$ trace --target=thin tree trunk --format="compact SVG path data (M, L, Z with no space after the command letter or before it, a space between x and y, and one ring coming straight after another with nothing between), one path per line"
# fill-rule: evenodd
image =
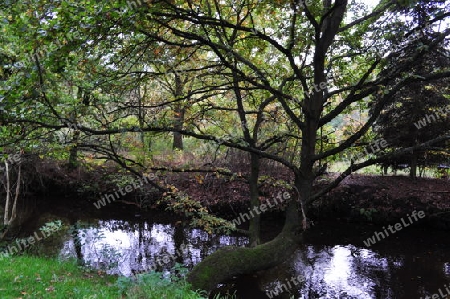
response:
M78 146L80 134L81 133L78 129L76 125L75 125L74 130L73 137L71 142L71 146L69 152L68 165L69 169L74 169L78 167ZM89 106L89 95L85 93L81 87L78 87L77 96L80 101L83 105L85 105L82 111L86 109L85 108ZM77 113L75 112L74 111L71 117L71 122L74 124L77 124Z
M69 156L68 163L69 169L74 169L78 167L78 145L80 133L79 129L74 132L74 135L72 141L72 145L69 152Z
M16 211L17 209L17 204L20 193L21 172L21 164L19 164L19 167L17 181L15 195L14 201L9 222L10 222L14 221L17 215Z
M412 178L416 178L417 176L417 171L418 153L415 151L413 151L410 164L410 177Z
M17 204L20 193L21 171L21 166L19 163L19 167L16 187L14 197L14 201L13 201L11 210L10 211L11 199L12 196L11 191L11 187L9 171L9 165L5 160L6 182L6 199L4 215L4 225L9 225L14 221L17 216Z
M143 154L145 160L146 153L145 155L146 150L145 137L145 132L141 129L143 129L145 124L144 119L144 107L143 98L145 98L147 93L147 88L144 84L143 88L144 90L142 95L141 96L140 87L137 92L138 100L138 118L140 129L140 139L144 153Z
M251 211L260 206L259 198L258 185L259 170L260 162L258 154L251 153L251 170L249 182L250 198L250 207ZM250 246L253 247L260 244L260 230L261 216L259 213L255 212L253 217L250 219L249 230Z
M173 149L178 149L183 150L183 142L182 135L179 131L183 129L185 114L185 108L182 102L177 102L174 108L174 126L176 130L173 134ZM179 75L175 73L175 95L174 93L175 99L180 98L183 94L183 83Z
M8 225L9 223L9 214L10 196L10 186L9 169L9 165L7 161L5 161L5 165L6 181L6 199L4 215L4 225Z

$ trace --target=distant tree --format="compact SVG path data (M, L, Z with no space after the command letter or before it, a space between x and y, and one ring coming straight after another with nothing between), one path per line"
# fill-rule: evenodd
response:
M387 141L391 150L415 146L435 137L441 136L450 131L449 113L450 109L450 97L449 79L446 78L431 82L417 82L406 85L395 94L395 101L385 107L374 125L374 131ZM423 30L415 32L411 32L407 29L412 25L406 22L397 24L399 34L391 36L392 47L388 59L388 66L384 72L390 72L406 60L419 49L431 47L436 39L435 27L428 25L429 18L435 17L436 6L440 1L419 1L416 5L410 8L403 8L405 14L412 17L412 22ZM386 160L383 165L395 169L401 164L409 164L411 177L417 177L417 167L426 165L432 162L436 163L445 159L445 143L435 144L433 148L416 150L395 158ZM450 54L446 47L445 41L441 41L433 50L427 52L419 58L419 62L411 66L407 71L403 73L403 77L413 74L417 76L424 76L438 69L448 68L450 64ZM396 81L389 84L393 86L403 78L399 77Z

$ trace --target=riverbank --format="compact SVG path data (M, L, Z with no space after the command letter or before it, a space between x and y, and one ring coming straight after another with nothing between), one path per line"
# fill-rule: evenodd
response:
M450 179L418 178L412 179L406 176L383 176L352 174L345 179L334 189L314 202L309 210L309 216L314 222L335 221L358 223L388 224L396 221L415 211L424 211L426 216L415 225L431 228L450 230ZM211 211L232 220L241 213L247 212L249 207L247 185L241 181L212 176L200 184L196 181L195 177L188 174L177 175L175 182L176 186L198 200ZM269 184L261 184L260 199L261 203L276 198L278 193L287 191L282 187L276 187ZM280 204L274 207L270 212L262 214L263 219L282 219L284 205ZM335 178L340 174L332 173L320 177L316 180L314 190L317 191ZM278 172L278 178L289 181L289 173Z
M12 256L12 257L0 260L0 298L5 299L21 298L25 299L46 298L55 298L59 299L72 298L82 299L123 298L135 299L139 298L156 299L164 298L185 299L205 299L201 295L190 290L189 285L182 279L162 279L159 274L151 273L129 278L107 275L103 272L98 270L91 270L78 266L75 261L62 261L55 258L47 258L27 256Z
M133 217L146 214L156 210L164 211L167 206L158 202L162 195L151 183L168 184L183 192L206 208L210 213L230 220L237 219L249 211L249 203L248 186L240 169L244 169L244 165L222 165L233 173L239 173L241 176L229 176L212 172L178 172L148 171L144 175L152 178L145 183L136 184L136 178L115 165L107 164L98 166L92 165L74 170L70 170L54 161L34 160L34 166L38 171L24 176L28 185L27 192L24 196L24 206L33 211L38 207L42 210L42 206L55 207L70 207L73 215L87 215L95 217L114 217L116 215ZM426 217L416 225L440 229L450 230L450 179L418 178L414 179L404 176L383 176L352 174L331 191L317 200L309 209L309 217L315 222L332 220L349 222L387 224L395 221L414 211L424 211ZM263 165L260 180L260 200L262 204L273 201L281 194L293 191L275 183L278 179L292 184L292 173L288 170L274 165ZM261 214L264 220L283 219L284 205L282 201ZM317 191L338 176L338 173L330 173L317 178L315 182L315 190ZM100 208L97 202L114 193L121 194ZM178 220L183 220L183 216L177 215ZM246 225L246 221L242 221L242 228ZM66 218L72 218L70 212Z

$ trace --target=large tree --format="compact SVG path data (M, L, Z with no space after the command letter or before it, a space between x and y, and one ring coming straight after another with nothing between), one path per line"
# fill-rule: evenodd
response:
M209 289L219 282L234 275L246 273L268 267L281 258L280 246L293 245L301 230L308 227L307 215L308 205L315 199L335 186L347 175L356 169L375 163L375 159L352 165L335 181L317 194L313 194L312 187L316 175L314 165L316 161L341 153L366 134L384 107L393 101L395 93L408 83L432 80L448 76L448 70L438 70L419 76L409 69L416 64L417 59L433 48L448 35L449 30L444 30L435 36L428 46L407 53L404 60L398 62L395 68L385 71L389 66L377 50L377 34L381 37L391 29L387 26L393 13L388 10L396 6L395 2L384 1L370 13L363 15L358 6L352 7L344 0L316 2L307 8L300 2L280 1L275 3L263 1L209 1L180 3L160 1L146 11L147 20L154 24L152 28L144 26L139 28L147 36L161 42L172 43L173 36L184 39L179 46L200 45L212 52L218 60L241 80L247 82L256 89L264 90L276 98L291 121L301 132L301 145L298 165L249 145L225 144L255 153L262 157L271 158L289 167L294 173L294 183L299 200L292 200L287 207L285 225L281 234L271 242L250 249L220 250L203 261L191 272L190 281L197 287ZM318 154L316 148L319 129L342 113L348 113L354 104L368 100L372 106L372 114L356 133L341 142L338 146ZM272 49L266 56L266 61L273 61L275 66L283 66L274 70L260 61L261 57L251 53L258 50L253 41L258 39ZM443 10L430 23L436 22L450 15ZM239 37L239 42L230 46L227 42L235 36ZM207 139L194 132L183 132L188 135ZM349 15L346 21L345 16L350 9L354 17ZM275 257L269 260L260 257L266 255ZM436 142L449 136L439 138L430 142ZM425 144L418 144L415 148L422 148ZM212 277L213 272L221 273ZM370 25L376 21L377 27ZM382 96L370 97L378 93Z
M164 107L153 121L141 122L140 131L145 132L173 132L249 152L257 163L261 158L273 160L289 168L294 175L292 182L295 196L287 203L284 229L273 241L248 248L224 248L209 256L195 267L188 278L194 287L208 290L234 275L249 273L276 265L290 254L301 240L303 230L308 228L308 207L320 196L335 187L351 172L380 161L383 157L352 164L334 181L315 194L312 189L318 162L348 152L350 147L366 135L382 111L395 100L395 94L410 83L432 81L450 76L449 69L439 69L418 75L414 70L419 58L433 49L449 35L450 29L443 28L432 37L427 47L418 47L404 54L393 68L388 62L391 55L383 52L385 36L399 32L388 25L398 17L397 1L383 1L370 12L361 4L342 0L310 1L227 0L177 1L155 0L136 9L127 6L125 1L112 3L108 1L90 2L81 7L72 1L58 2L44 9L56 9L58 17L39 25L40 15L29 32L13 34L38 34L41 30L63 34L78 25L83 35L78 52L67 54L77 62L70 65L71 73L61 72L79 81L89 80L95 82L91 89L98 92L101 104L93 106L77 129L87 137L104 143L97 144L88 140L81 144L113 158L130 170L140 165L116 154L113 137L121 132L120 120L133 114L120 94L137 78L135 67L141 65L145 73L149 71L149 60L159 58L154 49L162 46L200 51L202 59L193 64L188 62L182 72L203 73L201 84L195 84L185 97L196 98L189 105L196 113L189 126L180 129L165 112L174 106L165 99L147 108ZM64 116L73 106L61 105L56 93L47 93L64 86L60 68L51 69L57 56L49 55L34 61L29 70L35 77L24 83L41 85L34 96L42 106L39 110L43 117L9 115L6 121L11 125L19 123L50 129L61 129ZM360 108L361 104L372 106L372 114L351 135L319 149L320 135L338 117ZM289 159L265 145L280 140L287 143L300 139L301 144L295 152L295 159ZM217 136L204 129L207 123L224 128L236 119L242 128L239 135ZM445 135L389 154L393 156L412 150L419 150L450 138ZM266 128L280 128L280 116L291 134L277 133L262 140L255 132L268 134ZM428 22L434 24L449 17L449 8L439 7L439 11ZM22 100L21 94L7 94L9 104L18 101L21 107L28 107L29 103ZM258 114L265 122L264 126L250 128L258 123ZM80 104L74 96L69 98L75 108ZM17 55L28 52L29 48L21 48ZM413 32L420 30L419 26L411 26ZM260 97L253 104L247 101ZM51 82L60 83L53 89ZM230 103L222 104L225 98ZM45 72L39 70L43 64Z

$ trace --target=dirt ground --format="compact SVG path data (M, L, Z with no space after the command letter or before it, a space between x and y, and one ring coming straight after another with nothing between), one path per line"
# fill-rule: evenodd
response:
M364 220L364 218L376 222L390 221L403 216L415 210L418 211L423 210L428 217L426 223L439 226L448 227L447 220L450 215L450 180L444 179L418 178L414 179L404 176L375 176L351 175L344 180L337 188L333 190L323 198L316 205L318 211L323 207L326 211L327 216L332 217L331 213L336 210L334 218L346 218L350 217L354 220ZM437 224L442 220L441 225ZM320 214L317 210L318 218Z
M340 185L315 202L309 212L310 218L316 221L333 219L356 222L367 222L382 223L396 220L414 211L424 211L427 216L423 224L446 229L450 229L450 179L442 179L420 178L413 179L405 176L376 176L353 174L342 181ZM183 174L171 179L179 189L184 191L192 197L200 201L212 211L228 218L236 217L239 213L248 211L248 186L242 179L229 180L228 178L202 175ZM267 184L261 184L260 201L263 203L276 197L279 193L288 190L282 187L274 187ZM340 174L328 174L317 179L315 187L316 191ZM282 212L284 205L278 205L274 208L274 212ZM283 174L285 180L289 174Z
M377 223L394 221L414 211L424 211L427 216L421 223L439 228L450 229L450 178L441 179L421 178L412 179L405 176L376 176L351 174L340 185L313 203L308 215L313 221L336 220ZM26 180L29 184L24 193L28 192L40 197L57 196L68 200L67 204L71 204L70 198L80 198L72 203L80 205L79 209L84 209L84 203L88 209L100 213L108 211L109 207L99 210L93 208L92 202L97 201L102 193L110 192L115 188L111 180L111 175L120 176L117 167L100 167L71 172L55 164L42 161L38 171L31 172ZM199 201L213 213L228 219L236 218L240 212L248 212L249 202L248 186L242 176L233 177L211 173L176 172L163 174L161 178L174 185L180 190L188 194L191 198ZM292 183L293 175L288 170L266 163L262 169L260 189L260 203L271 202L281 194L289 189L278 183L276 179L283 180ZM138 190L139 194L130 194L120 200L132 202L139 197L145 196L156 202L156 196L150 185ZM315 190L317 191L338 176L338 173L330 173L315 179ZM270 216L282 219L284 204L275 204L270 213L264 213L263 218ZM232 172L240 174L240 169L249 169L240 159L234 166L226 165ZM138 205L127 204L122 208L133 214L141 211L134 211ZM113 211L118 209L113 208L118 202L111 206ZM157 207L151 203L152 208Z

